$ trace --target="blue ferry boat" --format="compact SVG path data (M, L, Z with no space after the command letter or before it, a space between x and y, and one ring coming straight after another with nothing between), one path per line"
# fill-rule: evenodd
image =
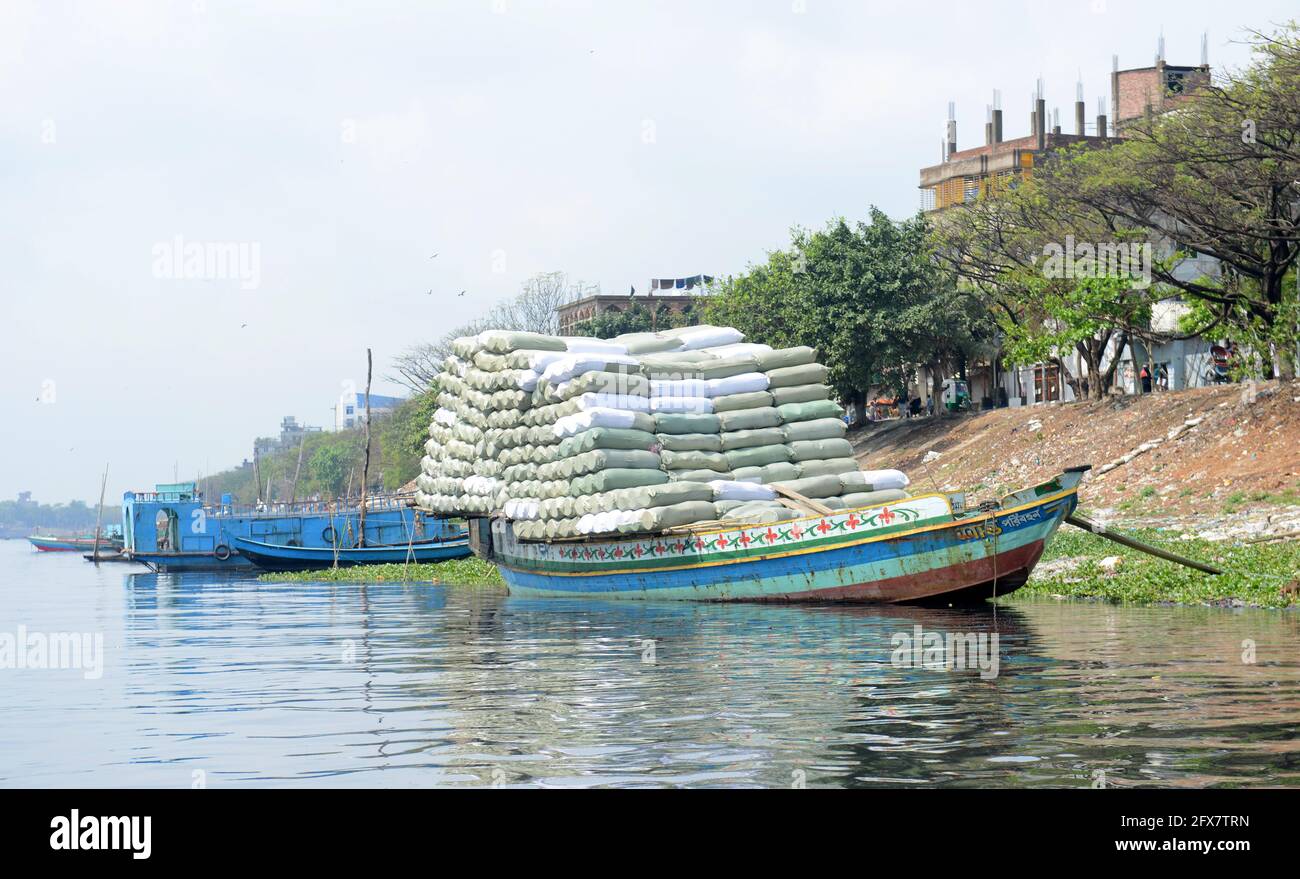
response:
M158 484L152 492L126 492L122 498L124 555L156 572L257 570L251 560L238 549L238 538L276 546L347 550L360 545L360 502L306 502L238 505L227 495L217 505L207 505L194 483ZM365 547L405 547L435 541L463 539L465 530L449 521L411 508L405 495L374 496L366 500Z

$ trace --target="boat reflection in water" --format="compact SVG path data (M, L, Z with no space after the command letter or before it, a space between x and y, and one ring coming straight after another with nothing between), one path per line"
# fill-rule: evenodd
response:
M128 699L148 708L153 737L122 742L141 784L173 763L204 766L211 784L606 786L1088 786L1297 784L1300 671L1294 652L1300 621L1277 613L1029 602L969 609L833 605L704 604L522 598L491 589L420 584L274 583L184 574L131 576L126 625ZM924 633L998 636L997 676L987 678L978 667L917 666L898 654L900 638L914 638L918 625ZM1260 663L1242 664L1240 642L1255 640Z

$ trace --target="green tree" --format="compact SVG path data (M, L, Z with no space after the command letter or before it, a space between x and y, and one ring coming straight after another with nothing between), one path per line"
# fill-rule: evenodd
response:
M933 257L930 225L922 215L896 222L873 206L868 221L852 224L840 217L818 232L793 229L791 250L771 252L767 260L739 276L725 279L720 294L708 304L707 321L735 325L752 340L779 346L810 345L830 368L829 381L839 397L853 407L856 420L863 420L868 396L875 389L904 390L916 365L928 365L940 376L946 366L960 367L988 339L992 326L977 291L959 289L951 272L945 272Z
M424 446L429 437L429 426L437 409L437 388L435 384L429 391L406 400L388 416L376 424L381 450L379 458L383 474L383 486L385 490L394 490L413 480L420 473L420 462L424 454Z
M339 497L345 492L349 476L355 468L356 459L352 449L342 444L332 443L319 446L310 456L309 467L313 480L318 488L334 497Z

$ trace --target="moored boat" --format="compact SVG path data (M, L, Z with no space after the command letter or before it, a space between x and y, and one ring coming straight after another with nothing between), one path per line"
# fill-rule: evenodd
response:
M467 536L463 533L449 539L430 540L394 546L359 547L347 548L286 546L270 544L242 537L234 537L234 543L239 552L257 567L269 571L299 571L372 564L432 563L471 555Z
M125 552L130 560L140 562L156 572L213 571L255 571L255 565L239 550L235 539L241 537L275 546L327 549L353 547L361 543L361 505L358 500L334 502L317 501L240 505L227 496L218 504L208 504L193 483L157 485L153 492L125 492L123 499L123 522L126 539ZM384 495L365 499L364 543L371 546L398 545L446 538L461 530L449 521L411 508L405 495Z
M71 536L34 535L27 538L35 549L42 552L77 552L94 551L96 544L95 534ZM121 534L101 534L98 543L101 552L120 550L123 544Z
M593 597L705 601L918 602L969 603L1007 594L1023 586L1055 531L1077 506L1078 485L1089 466L1068 469L1053 479L969 511L962 493L933 493L861 508L809 516L773 525L712 526L651 535L541 543L519 541L507 520L472 519L470 540L476 552L497 564L512 594L528 597Z

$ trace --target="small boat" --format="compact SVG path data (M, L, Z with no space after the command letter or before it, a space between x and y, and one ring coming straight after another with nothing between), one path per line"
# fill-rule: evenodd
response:
M87 561L96 563L129 562L135 561L130 556L121 550L114 550L101 545L97 555L93 552L84 554L83 558Z
M92 534L73 536L43 536L35 535L28 537L29 542L39 551L46 552L79 552L94 551L96 544L96 537ZM111 550L120 550L123 544L121 535L104 534L99 537L99 548L101 552Z
M596 597L651 600L911 603L915 602L970 603L1014 592L1027 581L1047 542L1076 507L1078 486L1089 465L1068 469L1051 480L967 511L962 493L933 493L861 508L809 516L771 525L704 526L661 534L542 543L519 541L507 519L471 519L470 540L476 553L496 563L512 594L527 597Z
M344 548L275 545L242 537L233 537L235 548L256 567L269 571L293 571L316 570L338 567L374 564L428 563L466 557L471 554L467 535L463 531L459 537L424 541L397 545Z

